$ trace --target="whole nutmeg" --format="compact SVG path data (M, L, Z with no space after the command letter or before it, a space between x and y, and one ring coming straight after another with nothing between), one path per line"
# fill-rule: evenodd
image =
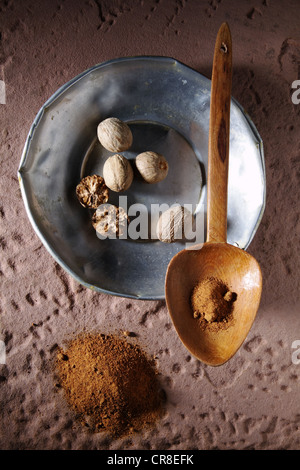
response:
M84 177L76 187L76 194L79 201L83 207L91 209L96 209L99 205L107 202L109 195L109 189L105 184L104 180L101 176L95 175Z
M183 240L189 237L192 232L193 217L190 211L184 207L178 204L169 207L169 209L162 213L158 221L156 230L156 234L159 240L166 243L174 243L172 242Z
M137 155L136 160L136 166L139 172L143 178L146 182L151 184L160 182L167 176L168 172L168 163L164 156L158 153L151 151L147 151Z
M114 191L119 192L127 190L130 187L133 180L133 171L130 162L124 156L119 154L115 154L107 159L104 164L103 171L103 176L107 187Z
M131 147L133 139L132 133L129 127L126 123L115 117L111 117L104 120L105 121L100 122L97 128L97 135L99 140L103 147L112 152L119 152L127 150Z

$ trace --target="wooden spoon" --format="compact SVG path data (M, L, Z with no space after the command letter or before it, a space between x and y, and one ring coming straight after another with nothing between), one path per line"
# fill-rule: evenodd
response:
M229 150L230 111L232 67L232 47L230 30L226 22L220 27L216 40L212 75L211 92L208 161L207 196L207 241L190 249L183 250L173 257L167 269L165 284L165 290L167 306L175 328L184 345L195 357L207 364L214 366L221 365L230 359L243 343L253 323L259 306L262 287L262 278L259 264L251 255L241 249L227 243L227 197ZM207 323L205 328L198 318L194 318L190 300L193 289L200 281L212 277L220 280L238 295L233 305L232 319L227 328L218 328L216 322Z

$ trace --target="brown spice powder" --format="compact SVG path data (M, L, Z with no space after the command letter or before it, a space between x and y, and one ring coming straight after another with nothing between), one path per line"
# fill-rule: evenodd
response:
M67 349L59 351L56 364L59 377L59 384L65 391L68 403L75 411L81 422L90 428L92 432L106 431L115 437L140 431L147 426L155 423L163 414L164 392L160 389L157 377L157 373L152 363L138 346L116 336L99 334L87 334L78 337L71 341Z
M207 278L198 283L194 288L191 295L191 302L194 318L199 319L200 325L204 328L209 327L215 330L228 328L233 321L233 305L237 298L237 293L231 292L227 285L217 278L211 277L212 278Z

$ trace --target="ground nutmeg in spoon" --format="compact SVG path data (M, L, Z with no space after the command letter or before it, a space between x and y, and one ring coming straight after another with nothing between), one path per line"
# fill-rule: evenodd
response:
M199 319L200 325L204 328L209 327L215 330L228 328L233 321L233 313L234 303L237 298L237 294L231 291L223 281L213 277L202 279L194 288L191 295L191 305L194 318Z
M113 335L107 335L95 333L80 335L71 341L66 349L60 349L57 355L56 367L59 379L58 385L64 389L68 403L72 407L82 424L88 426L92 432L105 431L116 437L137 432L154 423L163 415L163 404L165 396L158 383L157 374L152 362L136 344L132 344L126 339Z

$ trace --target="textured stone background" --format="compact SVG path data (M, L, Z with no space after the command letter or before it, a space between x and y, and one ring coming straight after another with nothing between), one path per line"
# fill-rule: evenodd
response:
M6 104L0 104L1 133L0 226L1 337L6 349L6 364L0 364L0 449L7 449L255 449L300 449L300 365L292 362L292 342L300 339L299 298L299 210L300 105L291 102L291 83L300 77L300 8L298 0L209 0L122 0L86 1L72 0L34 1L0 0L0 78L6 84ZM63 271L48 253L34 232L26 215L17 180L17 170L25 140L31 124L40 107L65 82L96 63L123 56L144 54L172 56L210 77L214 40L222 21L229 21L234 43L234 73L232 94L250 114L264 141L267 178L267 205L262 222L249 250L261 264L264 280L263 298L256 321L242 348L227 364L219 368L208 367L191 357L179 340L173 328L164 302L135 301L98 294L80 286ZM167 414L154 429L130 438L114 441L101 434L91 435L77 424L62 395L55 387L51 364L56 345L76 333L96 328L108 332L129 329L138 333L137 341L150 353L156 355L161 382L167 393Z

